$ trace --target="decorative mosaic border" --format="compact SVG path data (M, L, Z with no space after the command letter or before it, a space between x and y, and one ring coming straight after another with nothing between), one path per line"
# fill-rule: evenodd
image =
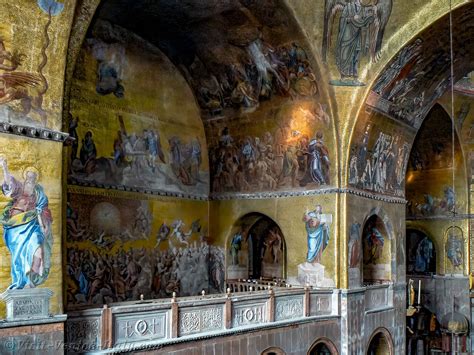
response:
M311 196L340 193L341 194L349 194L380 201L391 203L406 204L407 202L404 198L378 194L353 188L328 188L324 189L299 191L269 192L259 192L250 194L236 193L210 194L210 200L214 200L251 199L262 199L281 198L305 196Z
M140 193L148 195L166 197L175 197L185 199L207 201L246 200L275 199L282 198L308 196L315 196L331 194L349 194L373 200L398 204L405 204L408 202L403 198L378 194L352 188L329 188L316 190L294 191L270 192L260 192L248 194L242 193L223 193L207 195L195 194L180 192L175 192L120 185L116 185L100 183L79 181L73 178L69 178L69 187L85 187L136 193Z
M208 195L193 194L180 192L174 192L161 190L149 189L137 187L132 187L121 185L117 185L101 183L79 181L73 178L69 177L68 180L68 187L83 187L98 188L108 190L122 191L125 192L140 193L148 195L166 197L176 197L184 199L199 200L209 200Z
M27 137L53 141L65 143L72 142L72 138L70 137L68 133L42 128L27 126L11 124L7 122L0 122L0 133L11 134Z

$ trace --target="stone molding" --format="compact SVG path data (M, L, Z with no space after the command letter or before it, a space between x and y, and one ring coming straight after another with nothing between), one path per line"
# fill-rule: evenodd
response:
M30 126L22 125L11 124L7 122L0 122L0 133L15 135L31 138L46 140L63 143L69 143L74 139L69 136L69 134L64 132L51 130L50 129Z
M374 200L391 203L400 204L406 204L407 202L404 198L387 195L379 194L354 188L326 188L322 189L299 191L264 192L248 193L249 194L241 193L211 193L209 200L223 200L244 199L251 200L258 199L281 198L305 196L312 196L332 194L349 194Z
M196 194L142 188L102 183L97 183L92 181L88 182L79 181L73 178L69 177L69 187L87 187L128 192L140 193L153 196L172 197L195 200L208 201L243 200L275 199L308 196L314 196L334 194L348 194L382 202L397 204L405 204L408 202L403 198L373 193L367 191L351 188L333 188L313 190L297 191L265 192L249 193L250 194L240 193L225 193L219 194L211 193L210 195Z

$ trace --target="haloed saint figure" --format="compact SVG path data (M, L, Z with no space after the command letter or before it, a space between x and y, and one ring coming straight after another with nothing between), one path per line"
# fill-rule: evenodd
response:
M320 263L321 257L324 250L327 246L329 242L329 226L332 221L332 216L329 214L323 214L321 205L317 205L315 210L307 212L303 217L303 221L305 224L307 235L307 243L308 247L307 260L308 263Z
M51 230L52 217L48 205L48 199L44 192L43 187L38 184L39 173L37 169L33 167L25 168L23 175L23 182L19 181L9 173L6 159L0 156L0 164L3 170L3 176L2 191L5 196L10 199L6 205L0 217L0 221L3 226L3 232L5 243L11 255L11 269L12 283L7 289L19 289L36 287L44 282L48 277L51 265L50 260L53 240Z

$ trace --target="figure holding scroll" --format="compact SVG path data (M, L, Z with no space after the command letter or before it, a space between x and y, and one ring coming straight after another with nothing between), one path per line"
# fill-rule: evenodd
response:
M11 254L11 269L12 283L8 289L22 289L26 287L35 287L41 284L47 279L51 266L51 250L53 241L51 231L52 218L48 205L48 200L42 186L38 184L39 172L34 166L26 168L23 174L24 182L19 181L11 175L8 169L6 160L0 156L0 165L3 170L4 180L2 186L2 193L11 200L6 205L0 218L3 227L5 243Z
M328 214L322 214L322 207L318 204L313 211L306 212L303 218L306 227L308 248L307 262L312 263L319 263L321 259L322 253L327 246L329 241L329 226L332 221L332 215Z

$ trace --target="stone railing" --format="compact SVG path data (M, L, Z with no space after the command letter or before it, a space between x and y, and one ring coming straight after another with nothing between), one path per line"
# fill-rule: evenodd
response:
M376 311L390 307L393 307L393 289L389 283L366 286L365 295L365 311L375 312Z
M270 288L285 288L291 286L286 284L285 280L281 279L275 280L247 280L239 279L237 280L228 280L226 284L228 290L233 293L238 292L248 292L255 291L266 290Z
M196 297L186 297L163 300L152 300L112 304L101 309L92 309L68 313L67 330L67 340L69 352L88 352L98 350L113 351L129 351L160 346L177 341L200 339L211 336L224 335L240 330L256 329L308 320L326 319L340 316L340 291L336 289L278 288L249 292L242 292Z

